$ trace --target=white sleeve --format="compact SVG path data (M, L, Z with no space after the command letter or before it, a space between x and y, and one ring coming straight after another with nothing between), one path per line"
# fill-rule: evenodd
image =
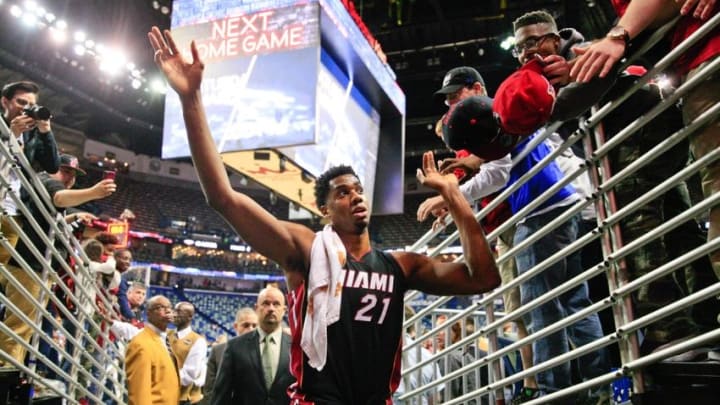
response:
M116 263L113 257L103 263L94 261L90 261L89 268L91 274L95 274L99 273L104 274L111 274L115 271Z
M141 331L141 329L129 323L120 321L113 321L110 330L117 338L122 339L129 341Z
M201 337L195 341L186 358L182 368L179 372L180 378L180 382L182 386L187 386L192 383L201 388L205 383L207 360L206 356L207 352L207 341L202 337Z
M471 203L481 198L491 194L503 188L508 183L512 166L512 160L508 153L505 157L482 164L478 173L473 177L460 186L460 190L467 200Z

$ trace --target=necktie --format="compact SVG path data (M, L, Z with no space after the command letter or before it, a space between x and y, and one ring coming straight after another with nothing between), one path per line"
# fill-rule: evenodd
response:
M263 341L264 343L262 354L262 360L263 372L266 384L266 388L269 390L272 384L273 379L274 375L272 371L272 350L270 346L274 343L273 339L270 335L266 335Z
M177 371L178 366L174 353L172 349L172 345L170 340L170 336L168 333L165 338L165 343L168 353L170 356Z

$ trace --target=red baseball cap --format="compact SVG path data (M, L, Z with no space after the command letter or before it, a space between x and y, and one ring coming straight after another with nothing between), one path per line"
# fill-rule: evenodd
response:
M493 110L499 121L501 129L508 134L520 136L528 136L544 125L550 118L556 98L556 93L554 88L543 74L543 64L541 60L534 59L528 62L502 82L495 95Z
M486 161L496 160L508 154L517 143L519 137L506 134L501 131L493 113L493 99L485 96L472 96L464 99L452 106L443 120L443 140L452 150L460 150L464 149Z

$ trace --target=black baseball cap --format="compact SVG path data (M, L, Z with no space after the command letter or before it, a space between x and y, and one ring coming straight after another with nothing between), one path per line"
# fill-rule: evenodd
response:
M60 166L69 168L75 171L76 175L82 176L86 175L86 172L80 168L78 158L72 155L63 153L64 154L60 154Z
M443 79L442 88L434 93L434 96L442 96L453 93L464 87L473 85L476 82L480 82L484 88L485 86L484 80L478 71L471 67L464 66L460 67L454 68L447 72Z
M443 141L453 150L465 149L486 161L491 161L501 158L510 153L520 138L506 134L502 131L493 111L493 99L486 96L472 96L464 99L451 107L443 123Z

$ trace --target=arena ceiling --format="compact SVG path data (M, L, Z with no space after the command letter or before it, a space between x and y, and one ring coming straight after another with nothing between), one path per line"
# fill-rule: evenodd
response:
M529 10L544 9L556 16L560 26L576 27L590 39L603 34L612 22L612 10L606 0L517 0L356 0L355 5L370 30L380 42L401 87L407 95L407 165L416 165L415 158L422 150L442 147L428 127L443 113L443 105L432 100L431 95L440 85L444 71L459 65L475 66L483 75L491 95L502 79L517 67L509 51L500 48L499 43L511 33L511 21ZM11 4L24 5L25 0L7 0L0 3L0 81L5 82L27 78L42 84L41 102L55 113L55 122L84 133L89 137L141 153L158 156L160 151L163 110L163 95L133 89L128 80L111 79L97 71L97 66L77 55L67 46L60 48L38 30L25 28L21 21L10 13ZM68 22L68 31L83 29L92 41L120 46L145 78L151 79L156 73L145 33L151 25L169 27L169 16L161 10L172 5L170 0L34 0L38 4Z

